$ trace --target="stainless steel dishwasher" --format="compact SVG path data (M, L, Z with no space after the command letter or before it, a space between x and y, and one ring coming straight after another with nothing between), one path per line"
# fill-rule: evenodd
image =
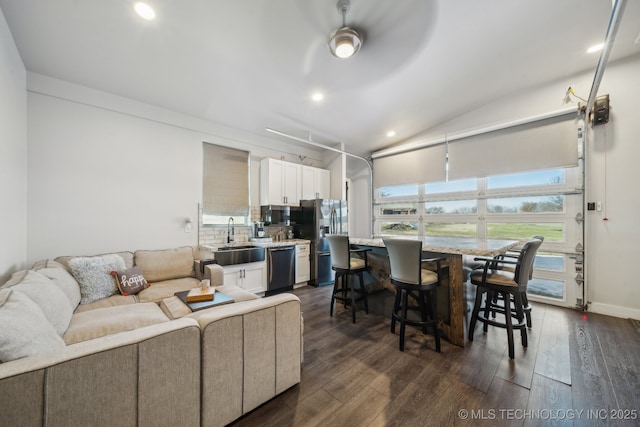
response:
M295 282L295 245L287 245L267 248L268 281L267 290L264 294L267 296L292 290Z

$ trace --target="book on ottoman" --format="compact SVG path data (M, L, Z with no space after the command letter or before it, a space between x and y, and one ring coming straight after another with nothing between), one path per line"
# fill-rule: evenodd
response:
M197 302L210 301L214 299L215 287L210 286L204 289L198 288L194 288L190 290L186 296L186 302L189 303Z

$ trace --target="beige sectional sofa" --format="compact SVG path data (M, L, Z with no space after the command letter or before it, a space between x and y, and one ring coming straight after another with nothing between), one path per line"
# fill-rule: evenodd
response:
M80 287L69 266L72 256L36 262L31 270L18 272L0 288L0 408L0 425L40 426L145 425L215 426L227 424L299 382L302 357L302 320L299 299L290 293L260 298L237 287L223 285L221 267L209 264L201 273L197 252L190 247L154 251L118 252L126 268L138 266L151 286L136 295L114 295L81 305ZM191 313L173 294L197 286L203 277L209 277L218 290L234 298L234 303Z

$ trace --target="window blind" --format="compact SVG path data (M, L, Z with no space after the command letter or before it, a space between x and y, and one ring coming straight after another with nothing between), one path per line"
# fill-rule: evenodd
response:
M446 146L442 144L430 146L407 152L392 155L385 157L375 158L373 162L374 172L374 188L379 188L387 186L424 183L429 182L438 182L445 181L446 159Z
M449 179L453 180L511 173L559 167L569 167L578 165L577 127L575 120L575 115L564 115L487 133L456 140L449 143Z
M231 216L248 216L249 204L249 152L216 145L204 142L203 147L203 214Z

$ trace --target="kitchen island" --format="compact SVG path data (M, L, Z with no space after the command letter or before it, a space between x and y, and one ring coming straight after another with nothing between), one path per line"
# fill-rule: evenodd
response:
M442 266L445 271L444 278L437 292L438 296L438 325L441 332L452 344L464 347L465 294L464 290L465 276L463 269L463 255L492 257L503 253L520 243L515 240L485 239L428 236L422 239L423 258L443 257ZM389 275L390 269L387 253L382 239L365 239L351 238L350 243L360 248L372 249L368 256L371 269L370 274L376 279L377 286L395 293L395 288L391 283ZM401 238L412 238L407 236Z

